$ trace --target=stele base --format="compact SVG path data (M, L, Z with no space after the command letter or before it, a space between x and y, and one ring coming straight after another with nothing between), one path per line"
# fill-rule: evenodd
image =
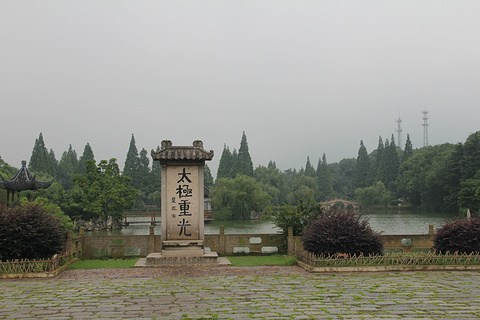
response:
M189 241L176 240L174 241L163 241L163 251L156 253L151 253L147 256L145 266L158 266L181 265L218 265L218 254L215 252L205 253L203 249L203 243L197 243L194 245Z

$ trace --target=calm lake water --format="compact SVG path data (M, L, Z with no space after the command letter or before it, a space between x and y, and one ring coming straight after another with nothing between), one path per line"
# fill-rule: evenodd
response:
M453 214L437 213L430 213L411 211L403 212L390 212L386 213L380 212L372 212L364 214L364 218L369 219L370 226L375 230L389 235L400 234L398 235L417 234L427 234L429 230L429 225L433 224L435 229L443 225L446 220L450 220L454 218ZM238 221L213 221L205 224L205 234L219 234L219 226L223 225L226 234L255 234L276 233L281 231L271 221L267 220L248 220L246 221L240 220ZM85 232L88 235L149 235L149 224L133 224L120 230L110 231ZM161 231L160 223L155 226L155 234L159 235Z

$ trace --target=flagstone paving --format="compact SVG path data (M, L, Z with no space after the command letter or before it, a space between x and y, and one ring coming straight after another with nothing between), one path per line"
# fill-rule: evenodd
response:
M203 319L419 319L480 319L480 272L365 273L351 274L309 274L297 267L272 267L269 273L261 268L249 268L240 275L229 274L233 269L226 267L218 267L225 268L226 275L212 275L205 272L207 276L174 276L158 275L159 271L134 271L138 269L81 272L76 270L70 270L54 279L44 280L0 280L0 319ZM81 274L90 276L82 279Z

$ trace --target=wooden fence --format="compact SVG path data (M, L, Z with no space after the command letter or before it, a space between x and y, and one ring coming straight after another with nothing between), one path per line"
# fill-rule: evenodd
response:
M66 264L70 257L65 255L56 255L49 259L33 260L26 259L6 261L0 261L0 274L13 274L36 273L53 272L59 268Z
M370 266L396 266L441 265L480 265L480 257L479 253L465 254L453 253L440 254L433 252L429 252L425 253L421 252L417 254L393 253L385 255L377 255L367 256L361 255L357 256L337 255L318 255L302 250L298 250L296 255L298 260L312 267L347 267Z

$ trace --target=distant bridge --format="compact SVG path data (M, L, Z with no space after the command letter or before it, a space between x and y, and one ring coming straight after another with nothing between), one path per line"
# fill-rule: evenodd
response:
M347 207L351 207L355 209L359 209L361 205L361 204L356 202L350 201L343 199L335 199L331 200L319 203L326 208L335 206L336 205L340 205L346 208Z

